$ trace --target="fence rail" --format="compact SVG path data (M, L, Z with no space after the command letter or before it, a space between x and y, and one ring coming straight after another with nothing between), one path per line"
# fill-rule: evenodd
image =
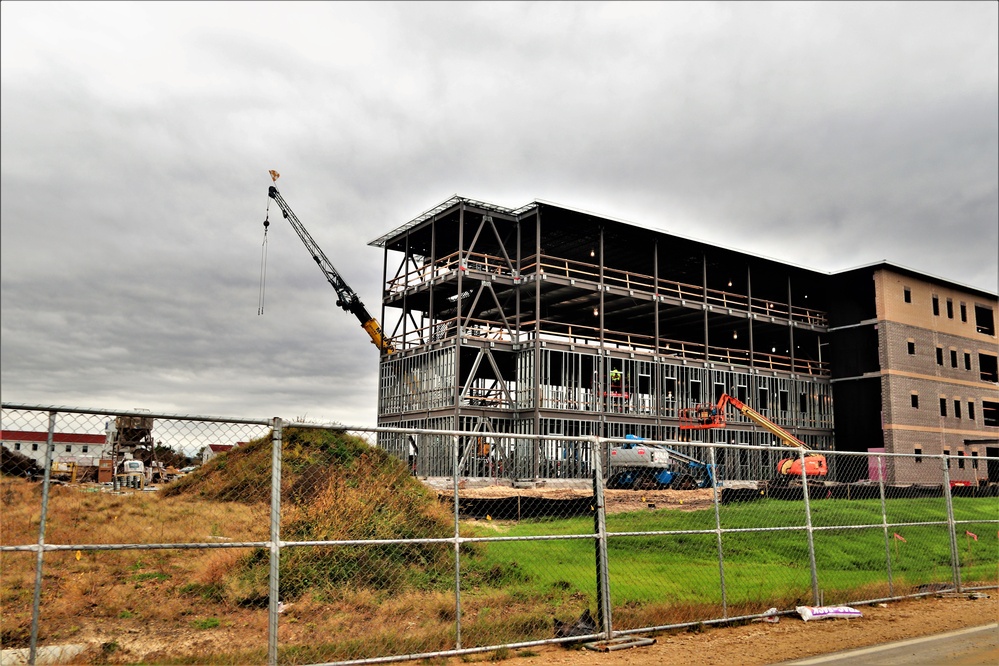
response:
M669 445L645 441L491 433L488 444L524 470L538 470L541 448L574 452L561 477L506 479L468 463L470 441L481 446L482 432L351 427L339 425L3 404L3 476L0 480L0 592L5 617L2 648L27 647L33 664L40 646L90 640L92 662L120 649L116 662L215 656L240 663L309 664L401 661L614 637L760 616L771 607L788 614L798 605L861 604L949 590L962 591L997 587L997 487L987 483L988 457L980 456L982 484L952 488L949 470L957 457L825 452L831 475L821 481L791 476L778 483L734 483L709 472L724 449L753 450L750 446L691 443L667 468L689 491L639 482L640 489L617 489L631 468L619 462L623 447ZM432 443L450 462L439 477L416 477L405 443L411 438ZM116 485L98 463L108 455L148 462L140 486ZM884 481L900 466L921 471L920 483L897 487ZM178 625L199 634L188 644L169 640ZM766 455L804 458L804 451L766 447ZM74 456L73 473L56 464L61 456ZM836 476L867 479L858 483L836 483Z

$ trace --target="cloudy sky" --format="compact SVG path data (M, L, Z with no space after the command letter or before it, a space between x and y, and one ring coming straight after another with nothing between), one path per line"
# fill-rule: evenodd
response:
M2 258L0 262L1 388L4 402L262 418L274 416L367 425L376 422L377 353L353 318L334 306L335 296L289 226L272 212L264 315L257 316L261 245L270 169L280 170L282 194L372 312L378 312L383 254L366 243L455 194L513 207L541 199L830 272L882 260L996 292L999 213L999 56L996 2L959 3L418 3L1 3Z

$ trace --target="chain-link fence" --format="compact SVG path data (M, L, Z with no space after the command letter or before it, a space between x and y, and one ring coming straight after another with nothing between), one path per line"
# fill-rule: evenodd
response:
M583 438L375 428L44 407L3 405L0 549L0 597L3 607L2 648L23 648L32 664L43 646L75 646L83 663L130 663L189 658L222 663L299 664L376 662L525 648L545 643L622 640L633 634L761 616L770 609L789 614L799 605L859 604L949 590L964 591L997 586L999 500L986 472L999 461L981 456L981 483L952 488L948 457L821 452L821 464L812 452L766 447L677 443L624 439ZM783 471L765 482L727 481L717 459L737 459L745 450ZM509 471L540 468L556 460L558 472L539 480ZM901 468L920 483L889 484Z

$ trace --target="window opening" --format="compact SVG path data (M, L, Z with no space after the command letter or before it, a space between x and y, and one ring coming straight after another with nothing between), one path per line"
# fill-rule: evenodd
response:
M959 399L954 399L954 414L955 418L960 419L961 417L961 403Z
M946 398L939 398L940 406L940 414L943 418L947 416L947 403Z
M946 449L942 452L946 459L946 465L948 469L951 467L950 450Z
M958 367L958 357L957 350L950 350L950 355L951 365L954 369Z
M962 322L967 322L967 305L963 301L960 305L960 316Z
M939 316L940 312L939 301L939 297L935 295L932 298L932 310L934 316Z
M978 461L978 453L977 451L973 451L971 452L972 462L972 469L978 469L979 462Z
M914 450L915 458L915 463L921 463L922 461L922 449L918 447L917 446Z
M936 347L936 361L938 365L943 365L943 349L940 347Z
M918 394L914 393L910 395L911 406L914 408L918 409L919 407L919 398Z
M768 390L762 386L758 391L758 409L762 411L769 408L768 396L769 398Z
M14 448L15 451L19 451L21 449L21 445L18 441L18 443L15 443Z
M949 297L946 301L947 313L948 318L953 319L954 317L954 312L953 301Z
M992 308L975 304L976 326L977 333L994 336L995 332L994 314Z
M672 377L666 377L664 381L665 397L666 402L671 405L676 400L676 379Z
M912 303L911 296L911 289L908 287L903 287L903 297L905 303Z
M71 453L72 449L72 446L70 445L66 445L65 448L65 452L67 453Z
M980 377L982 381L995 383L999 382L999 357L992 355L983 353L979 353L979 365Z
M698 380L693 380L690 382L691 394L691 400L694 404L701 402L701 382Z
M972 401L968 401L967 406L968 419L974 421L975 419L975 403Z
M915 355L915 342L913 341L908 341L907 344L907 351L909 355Z
M38 449L38 445L37 443L33 443L32 446L32 451L37 451Z
M638 379L638 392L642 394L651 394L651 375L645 374L639 374Z
M964 356L964 362L965 370L971 370L971 354L965 351Z
M965 467L964 452L959 450L958 455L958 468L960 469L964 469Z
M982 404L983 424L986 426L999 427L999 402L989 401L983 400Z

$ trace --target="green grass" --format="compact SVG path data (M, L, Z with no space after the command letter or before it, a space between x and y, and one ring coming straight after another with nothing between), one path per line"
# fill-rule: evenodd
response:
M886 544L879 500L825 500L812 502L812 523L815 528L849 525L870 525L859 529L815 529L814 538L818 583L827 603L909 593L922 584L952 581L951 544L946 524L890 527ZM808 538L801 504L774 500L721 506L722 529L795 528L762 532L725 533L721 536L727 604L749 609L774 605L786 607L812 601ZM635 608L670 605L693 606L718 605L722 601L716 533L610 536L608 551L611 594L614 607ZM495 542L482 545L483 566L516 564L522 580L512 582L511 594L524 598L558 588L568 597L595 599L595 547L592 539L577 540ZM962 583L996 584L999 561L995 524L980 522L958 527ZM695 512L647 511L613 515L607 518L609 533L716 529L714 508ZM592 533L593 519L584 517L557 521L521 522L499 532L483 526L482 536L570 535ZM887 501L888 519L915 522L946 521L946 507L941 499ZM999 519L996 499L954 498L954 513L959 520L983 521ZM965 528L980 536L977 542L964 537ZM893 586L889 591L887 569L890 557ZM892 538L898 532L906 542Z

